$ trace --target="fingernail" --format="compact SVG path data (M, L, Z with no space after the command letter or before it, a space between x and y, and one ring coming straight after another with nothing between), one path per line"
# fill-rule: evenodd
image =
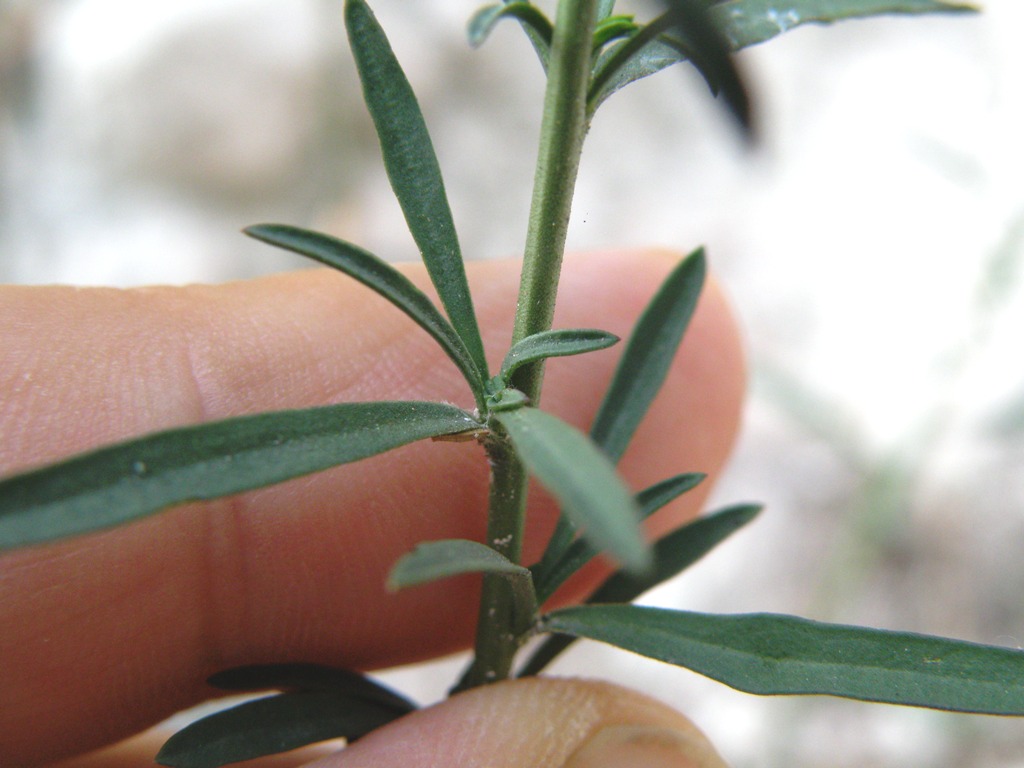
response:
M696 730L692 733L657 727L626 725L616 725L602 729L589 739L571 755L563 768L632 768L642 766L646 768L728 768L706 738Z

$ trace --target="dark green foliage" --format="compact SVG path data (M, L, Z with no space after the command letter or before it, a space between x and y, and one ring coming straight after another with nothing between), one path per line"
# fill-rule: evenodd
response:
M665 379L679 345L696 308L706 273L706 263L703 250L697 250L671 272L636 324L591 428L591 437L614 461L620 458Z
M357 280L378 293L404 312L434 338L463 374L480 404L483 388L482 372L477 365L462 338L426 295L394 267L359 247L323 234L287 225L263 224L246 228L245 233L254 238L313 259L336 269Z
M629 603L656 586L678 575L702 558L735 532L752 521L761 509L761 505L736 505L698 519L669 534L654 544L654 558L655 566L651 573L639 576L620 570L611 575L587 601L593 603Z
M587 604L629 603L651 589L680 574L704 556L733 533L751 521L761 509L759 505L737 505L712 514L684 526L656 542L653 549L655 566L649 574L639 576L620 570L612 574L587 600ZM576 639L566 635L553 635L537 648L520 672L520 676L536 675Z
M250 701L216 713L187 726L169 739L156 756L157 763L174 768L215 768L232 763L287 751L330 739L343 738L351 742L411 711L374 703L331 690L310 690L278 694Z
M823 623L795 617L769 614L717 615L626 605L593 605L557 610L542 620L541 629L594 639L692 670L746 692L764 695L789 694L823 694L871 701L975 713L1024 716L1024 651L929 636Z
M607 458L585 435L556 417L534 408L524 407L493 414L506 431L513 446L527 468L554 496L574 523L597 548L607 552L632 571L643 572L650 566L650 555L639 528L639 508Z
M527 2L510 2L503 4L496 4L483 7L473 15L468 25L467 34L471 46L478 47L485 41L499 21L504 18L516 18L522 25L524 30L534 44L543 65L546 69L553 31L551 23L537 7Z
M0 549L47 541L122 524L180 503L211 499L266 486L342 464L363 459L424 438L455 434L481 427L467 412L453 406L427 402L373 402L341 404L309 409L260 414L165 431L87 453L55 465L0 481Z
M941 0L789 0L783 3L772 0L725 0L713 4L709 11L712 19L735 50L769 40L800 25L811 23L828 24L843 20L890 14L969 13L978 11L976 4Z
M530 570L514 563L491 547L478 542L466 540L443 540L422 543L396 563L388 578L388 588L398 589L466 573L488 573L500 575L506 580L513 595L513 631L517 634L528 631L536 617L537 603Z
M532 568L535 577L538 599L543 602L550 598L562 584L598 554L598 550L587 538L577 538L566 547L560 558L547 563L542 561ZM635 498L642 518L645 519L664 506L695 487L704 479L705 475L698 473L686 473L660 482L640 493Z
M500 370L499 375L503 381L508 381L517 368L523 365L554 357L575 355L607 348L618 342L619 338L605 331L593 329L564 329L547 331L532 335L513 345L506 355Z
M762 43L800 25L811 23L831 23L842 20L889 14L964 13L978 10L974 4L936 0L790 0L784 3L773 0L723 0L711 4L701 19L701 2L673 3L677 12L688 14L682 24L672 24L672 16L663 16L638 30L636 34L605 48L595 65L594 79L588 99L591 115L612 94L630 83L656 73L676 63L690 61L705 79L713 93L721 93L734 116L749 130L749 107L744 88L734 68L722 61L723 47L734 52L751 45Z
M668 11L609 50L597 62L588 97L588 110L592 115L607 97L629 83L663 69L661 48L649 46L659 41L676 50L679 59L689 59L707 81L713 93L717 94L748 136L752 135L752 127L749 97L731 56L731 45L718 24L713 20L705 3L700 0L666 0Z
M518 20L551 75L514 339L497 376L491 379L441 172L419 105L383 31L364 0L345 0L345 20L366 102L376 129L388 177L445 312L395 268L353 244L295 227L263 224L245 230L250 236L325 263L361 282L402 310L437 342L466 378L476 401L476 414L442 403L400 402L354 403L248 416L148 435L0 481L0 549L25 546L125 523L173 505L236 494L374 455L428 437L479 440L493 468L488 543L451 540L423 542L393 566L388 585L397 589L465 573L485 574L476 655L464 682L477 685L508 674L516 649L535 633L552 633L521 670L533 675L578 637L592 638L702 673L741 690L764 694L825 694L970 712L1024 715L1024 652L925 636L828 624L777 615L724 616L631 606L628 602L689 567L757 514L758 506L739 505L695 521L647 547L640 522L702 481L702 473L678 474L634 495L614 470L663 383L693 315L707 270L701 249L676 266L647 307L630 336L588 436L538 408L543 360L605 349L618 338L597 329L550 330L575 174L584 136L597 107L620 87L682 61L691 61L749 135L752 125L749 100L731 54L801 24L888 13L964 12L972 6L934 0L670 0L667 12L645 25L615 12L613 0L565 0L554 26L532 2L509 0L482 8L469 23L470 42L479 46L504 17ZM285 690L201 719L172 738L157 757L166 766L209 768L340 737L351 741L415 709L411 702L358 673L291 662L238 668L215 674L209 684L231 690ZM540 562L528 569L519 563L527 471L545 485L564 510ZM583 605L538 616L538 606L601 551L622 564Z
M487 572L503 574L514 580L531 579L528 569L512 562L487 545L470 540L453 539L427 542L422 542L395 564L388 578L388 587L394 590L426 583L436 580L467 573Z
M460 249L439 166L419 105L382 29L364 0L349 0L346 4L346 23L350 42L363 87L364 97L378 134L384 161L391 184L442 303L453 325L463 340L483 379L487 378L487 366Z
M228 691L291 690L315 691L326 690L398 712L411 712L417 706L404 697L362 674L348 670L307 663L284 663L277 664L251 665L226 669L209 677L207 683L213 687Z
M206 717L181 730L165 744L156 758L159 764L181 768L214 768L231 763L286 751L329 739L344 738L349 742L416 709L412 702L359 673L312 664L270 664L232 668L211 676L208 681L211 686L232 691L285 690L289 693L252 700Z
M671 272L634 327L590 431L591 438L615 463L619 460L661 386L695 309L705 277L706 267L703 251L699 249L682 262ZM561 559L575 537L575 529L571 520L564 515L560 518L539 565L542 572L550 569Z

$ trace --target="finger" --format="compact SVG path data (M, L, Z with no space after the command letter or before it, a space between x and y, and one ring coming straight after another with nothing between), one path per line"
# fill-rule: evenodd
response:
M685 717L661 703L619 686L592 681L531 678L496 684L464 693L381 728L337 753L334 748L321 746L237 764L238 768L377 768L391 766L434 768L445 764L464 768L490 768L499 764L525 768L619 768L627 766L686 768L725 768L725 764L704 735ZM151 732L110 749L51 766L55 768L147 768L167 733Z
M247 663L300 660L366 669L422 658L464 646L471 640L477 582L468 577L391 595L384 591L385 574L396 558L423 539L483 536L487 470L478 445L426 442L373 459L228 500L176 509L123 529L4 556L0 594L0 764L23 764L115 741L213 693L201 682L215 670ZM11 330L0 353L0 391L9 392L0 411L0 465L13 469L149 430L263 410L372 399L440 399L471 406L464 383L429 338L379 298L330 272L313 271L224 286L118 292L68 289L14 289L0 296L0 323ZM733 438L742 388L742 363L734 327L721 297L713 289L705 297L664 391L645 425L622 465L637 488L682 470L717 471ZM567 260L556 323L560 326L598 326L624 336L675 258L659 253L615 253ZM613 351L550 363L544 406L583 427L596 408L617 356ZM518 264L471 264L470 273L487 348L498 355L507 346L517 287ZM539 493L531 505L527 556L535 556L556 511ZM689 496L658 523L666 528L697 511L701 498ZM52 733L55 708L61 712L61 733ZM408 269L424 285L422 269Z
M463 768L489 768L500 765L521 768L620 768L627 765L648 768L725 768L725 764L705 737L688 719L662 704L630 690L599 682L534 678L501 683L460 694L432 708L419 711L374 732L340 752L315 763L310 768L373 768L390 765L417 768L457 765Z

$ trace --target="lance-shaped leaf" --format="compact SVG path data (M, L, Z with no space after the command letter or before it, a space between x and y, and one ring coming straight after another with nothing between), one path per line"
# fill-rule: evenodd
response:
M584 538L576 538L565 548L561 557L555 561L545 563L543 558L533 569L539 602L543 602L550 598L563 583L592 559L598 553L591 542ZM707 476L702 473L685 473L662 481L637 494L635 498L641 514L641 518L645 519L675 499L697 486Z
M665 379L673 359L694 312L704 282L706 267L703 250L699 249L678 265L668 276L636 324L591 428L591 437L615 462L620 458Z
M948 2L941 0L790 0L784 3L773 0L726 0L713 4L708 10L710 18L734 51L768 40L799 25L810 23L826 23L886 14L959 13L978 11L978 7L970 3ZM635 50L625 63L613 72L604 73L613 56L624 56L617 48L607 49L599 60L595 72L602 75L600 86L591 90L591 114L609 96L626 85L677 63L689 60L694 51L687 39L676 35L662 34L639 48L634 42ZM712 70L697 55L692 62L714 91L718 87Z
M630 84L679 63L689 61L685 51L680 47L670 45L657 38L665 30L649 25L638 30L626 39L613 39L610 45L600 52L594 66L594 78L588 94L588 111L591 116L613 94Z
M708 11L712 21L733 51L763 42L805 24L830 24L841 20L886 14L955 13L975 12L979 9L972 3L946 2L942 0L789 0L783 3L772 0L726 0L712 4ZM628 59L620 48L610 48L601 55L595 71L601 80L599 87L591 89L590 110L592 115L609 95L629 84L686 60L695 52L685 36L660 34L656 39L651 39L641 46L634 42ZM712 69L697 56L693 56L692 62L714 91L719 87ZM608 66L613 56L625 61L613 71Z
M347 0L345 8L347 29L365 99L377 132L388 177L437 292L452 324L463 340L480 373L481 380L486 380L487 364L466 277L464 265L437 158L415 95L382 29L364 0Z
M399 715L416 710L416 705L387 687L357 672L310 663L281 663L276 664L251 665L232 668L216 673L208 678L207 683L216 688L232 691L257 691L270 689L308 691L323 690L393 710Z
M244 230L246 234L256 239L313 259L341 271L373 290L399 308L434 338L463 374L478 400L482 397L483 384L480 372L461 337L426 295L398 270L374 255L350 243L319 233L288 225L264 224L249 227Z
M889 14L957 13L975 12L979 9L974 4L939 0L787 0L783 3L776 0L726 0L711 7L710 15L734 50L763 42L800 25L810 23L830 23L843 20Z
M462 574L483 572L500 574L514 580L530 581L530 574L527 568L516 564L495 550L479 542L461 539L421 542L410 552L400 558L391 571L388 578L388 588L396 590Z
M742 691L764 695L791 694L823 694L870 701L975 713L1024 716L1024 655L1022 651L912 633L824 623L791 616L767 614L715 615L627 605L592 605L554 611L543 620L540 629L599 640L636 653L690 669Z
M397 562L388 577L388 588L398 589L466 573L488 573L500 575L507 580L513 596L516 631L525 631L532 623L536 614L537 604L530 570L514 563L494 549L478 542L459 539L422 542Z
M746 89L731 56L731 44L719 28L716 17L712 17L705 3L694 0L667 0L669 11L642 28L599 59L588 96L588 110L591 115L609 95L629 83L658 71L668 65L659 47L646 50L670 29L674 39L682 41L677 47L682 57L689 58L749 137L752 132L750 105Z
M552 494L560 503L564 511L598 550L607 552L631 571L643 572L651 565L651 556L640 529L640 511L628 489L619 477L611 461L585 435L556 417L532 407L521 407L513 410L493 412L493 416L506 431L518 455L528 469Z
M283 752L330 739L344 738L350 743L375 729L401 717L406 713L330 690L315 690L279 694L250 701L201 719L181 730L168 740L156 756L157 763L174 768L216 768L228 764Z
M655 565L649 575L636 576L620 570L612 574L587 600L587 604L629 603L656 586L676 576L702 558L733 533L751 521L762 508L757 505L736 505L696 520L655 542L653 549ZM543 642L533 653L518 676L531 676L537 674L576 640L574 636L555 634Z
M678 265L668 276L641 316L634 328L591 428L591 437L615 463L619 460L661 386L696 307L706 271L703 249L698 249ZM552 564L560 560L575 537L575 526L571 519L562 514L542 558L541 564Z
M619 341L619 337L605 331L594 329L558 329L538 333L527 337L512 346L506 355L498 375L507 382L517 368L523 365L554 357L575 355L608 348Z
M654 545L654 567L650 573L639 576L620 570L611 575L587 600L591 603L629 603L660 584L678 575L702 558L727 538L753 520L761 509L760 505L742 504L732 506L698 519L658 540Z
M118 525L177 504L222 497L366 458L420 439L478 429L481 425L463 410L440 402L388 402L348 403L308 409L259 414L164 431L86 453L59 463L0 481L0 549L36 543Z
M551 22L537 7L528 2L507 2L503 4L493 4L481 8L470 19L467 32L470 45L475 48L483 44L499 21L505 18L514 18L519 21L538 54L545 69L549 58L553 29Z

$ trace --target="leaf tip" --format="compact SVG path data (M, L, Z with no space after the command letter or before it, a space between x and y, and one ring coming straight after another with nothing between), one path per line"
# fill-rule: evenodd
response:
M180 755L177 754L178 750L175 748L174 737L171 737L160 749L153 759L155 764L169 768L188 768L187 763L180 762Z
M403 571L404 567L403 565L411 553L408 553L400 558L392 567L387 576L385 582L385 589L390 595L398 592L408 585L404 577Z
M273 244L272 237L275 231L279 231L283 225L266 223L261 223L247 226L242 229L242 234L257 240Z
M609 556L618 561L626 572L637 578L645 578L653 575L655 568L655 561L653 549L649 543L644 540L639 540L639 546L628 547L620 547L619 551Z

